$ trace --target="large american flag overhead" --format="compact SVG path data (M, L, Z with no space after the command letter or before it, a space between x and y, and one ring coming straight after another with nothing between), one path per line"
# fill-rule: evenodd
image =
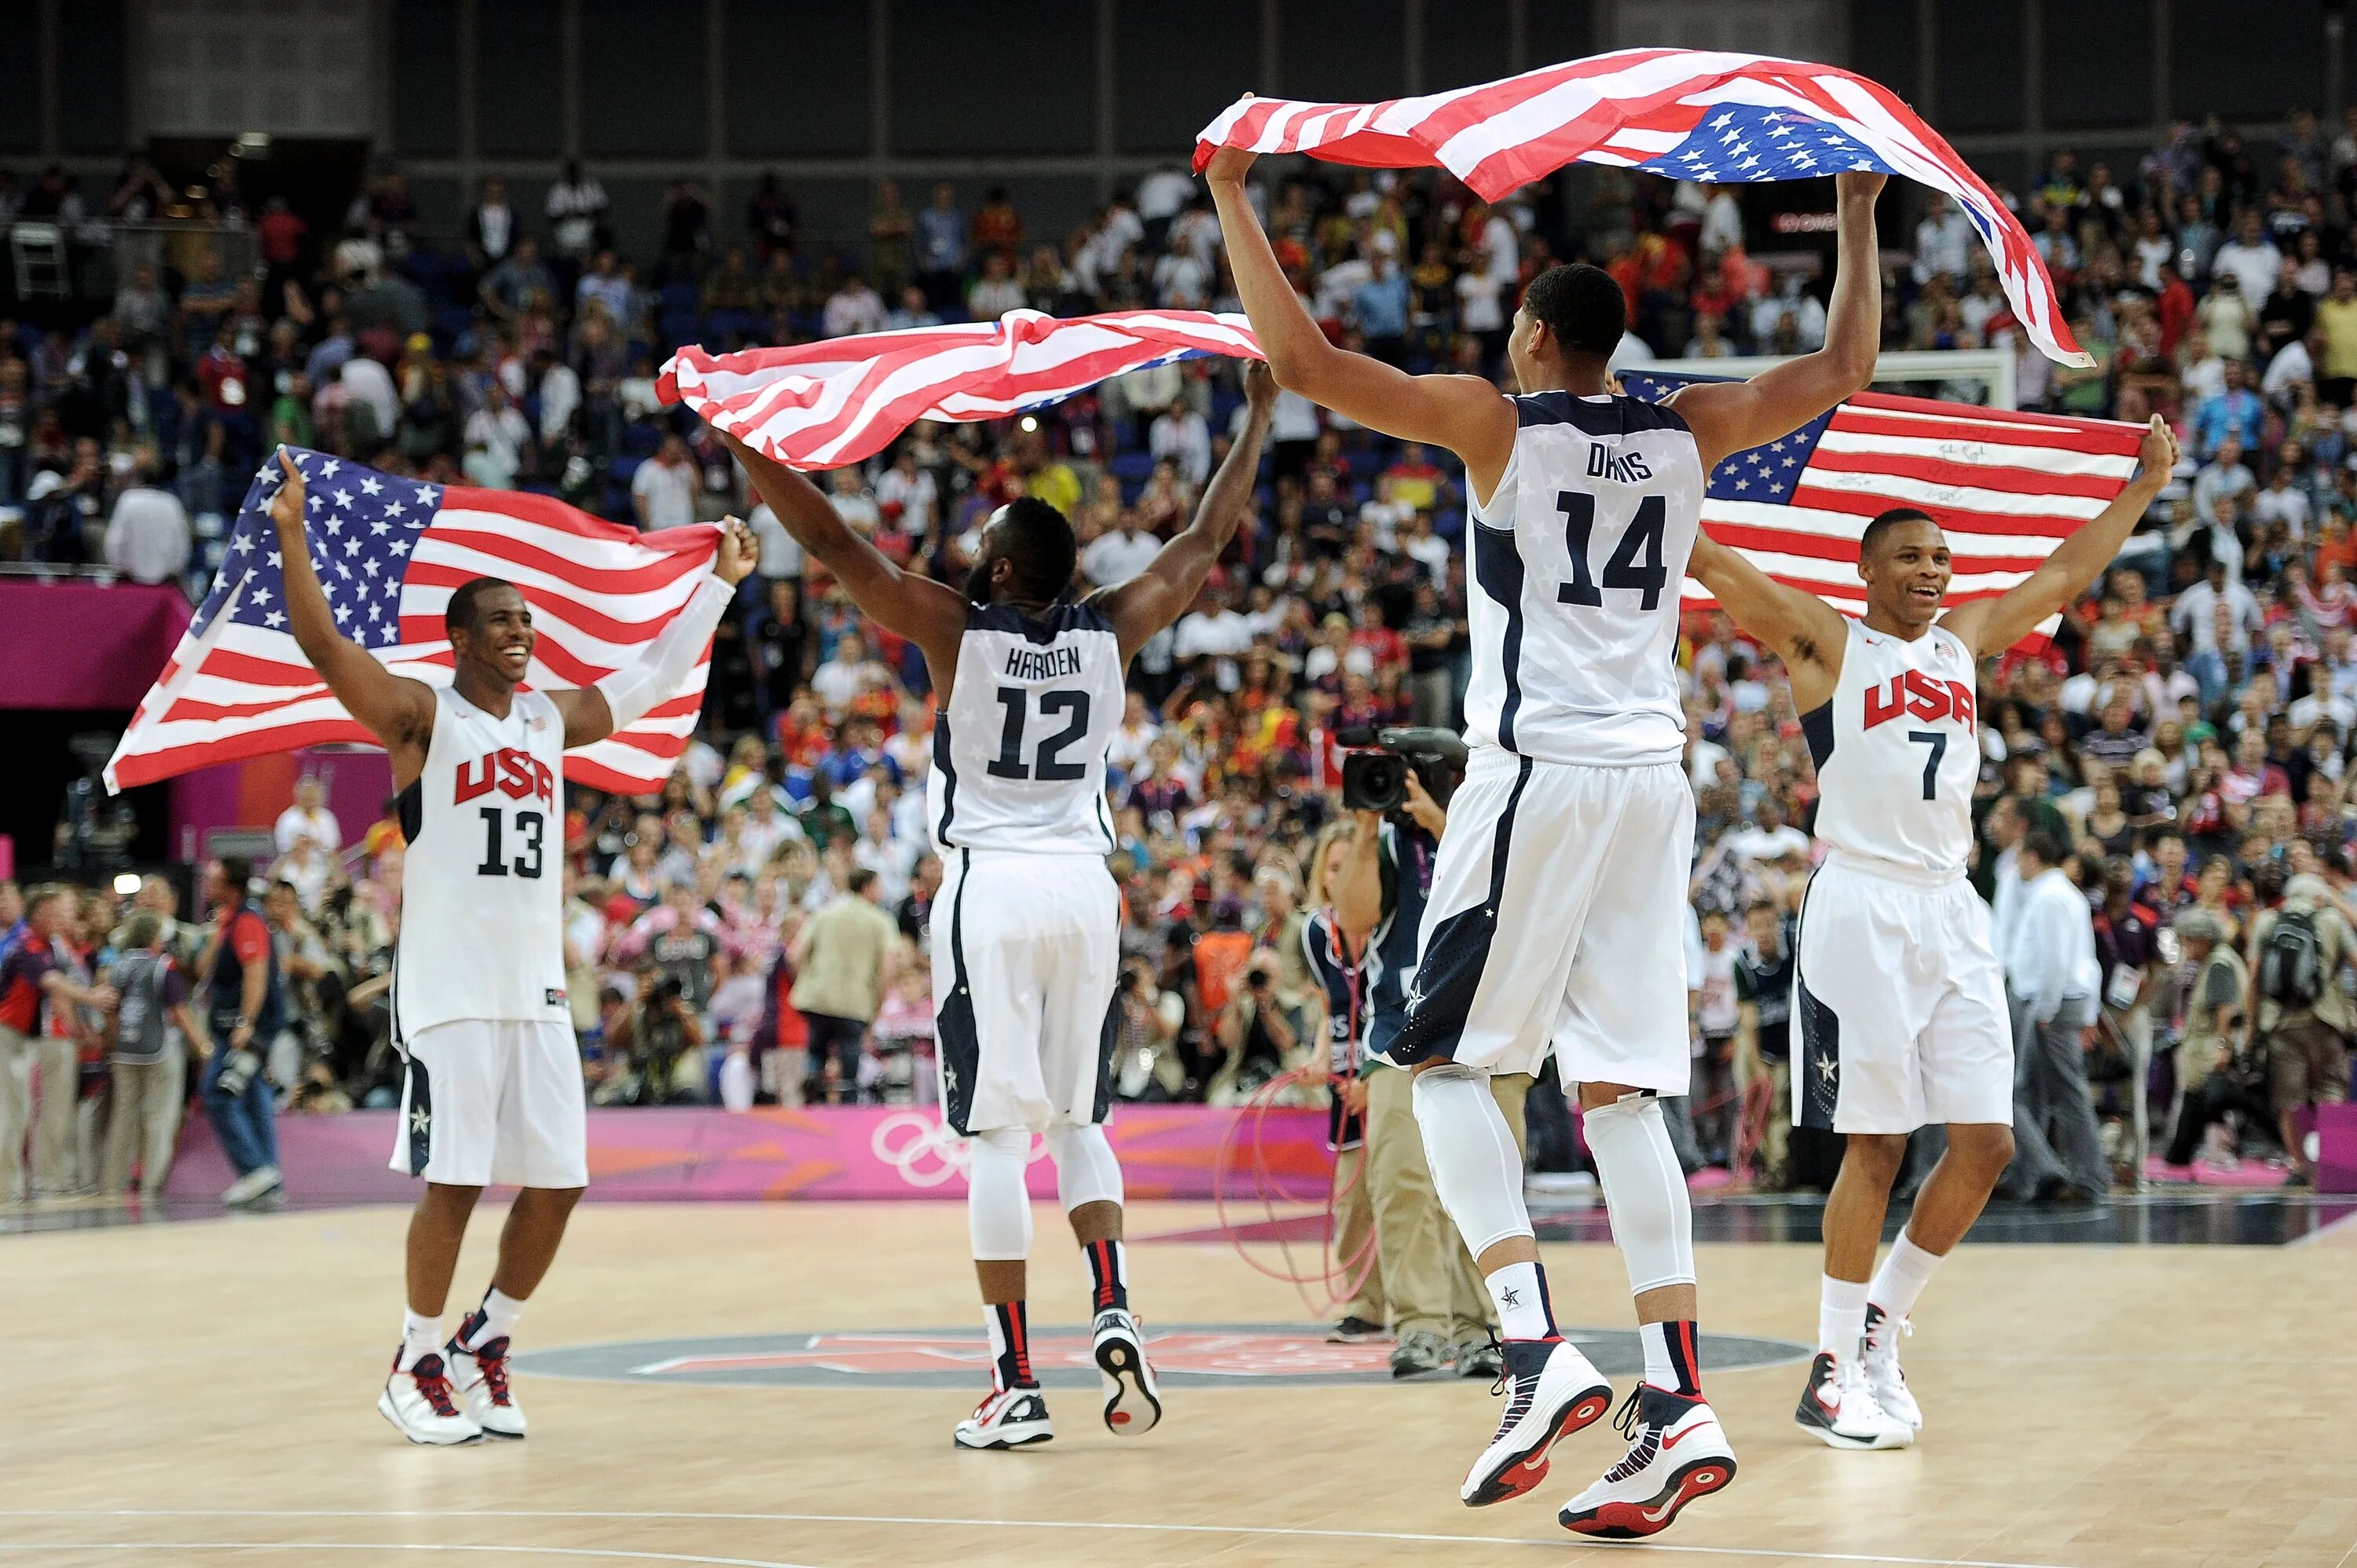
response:
M1489 201L1574 161L1632 168L1683 180L1718 183L1798 179L1851 171L1895 174L1955 198L1986 242L2011 306L2040 349L2064 364L2091 365L2062 321L2050 276L2024 229L1994 191L1899 96L1868 79L1837 68L1731 51L1653 48L1619 51L1451 91L1358 105L1245 97L1200 132L1194 166L1200 171L1222 145L1377 167L1444 166Z
M1897 506L1921 506L1943 527L1952 550L1951 604L1996 596L2025 578L2061 540L2103 511L2125 489L2135 471L2144 428L2129 424L2011 412L1869 392L1857 394L1786 437L1726 457L1710 474L1701 518L1707 532L1781 582L1815 593L1851 615L1863 615L1866 594L1855 570L1862 530L1875 515ZM1623 390L1648 402L1663 402L1691 378L1621 371ZM1714 607L1700 585L1689 579L1682 591L1688 609Z
M920 418L965 423L992 420L1051 403L1124 373L1202 354L1263 358L1243 315L1169 310L1132 310L1060 319L1025 308L996 320L863 334L785 348L753 349L716 355L683 346L662 370L658 392L779 462L803 471L842 467L874 456Z
M325 453L290 448L305 478L310 555L340 629L399 674L447 687L454 660L442 619L450 591L474 577L495 576L515 584L530 604L538 637L527 684L544 690L586 685L633 661L690 597L716 555L719 531L705 525L642 534L532 493L435 486L381 473ZM211 590L135 714L104 775L113 791L200 768L321 743L374 741L328 692L287 630L279 539L266 510L283 478L274 455L249 487ZM566 754L567 780L633 794L657 791L668 778L698 719L708 667L708 649L685 689L608 740Z

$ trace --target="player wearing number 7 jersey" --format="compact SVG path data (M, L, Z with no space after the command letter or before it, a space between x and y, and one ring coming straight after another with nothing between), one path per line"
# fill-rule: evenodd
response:
M1685 983L1679 960L1695 811L1681 767L1684 730L1674 660L1680 586L1697 532L1706 477L1722 457L1791 432L1867 383L1878 347L1880 297L1872 213L1880 176L1839 176L1839 263L1824 347L1745 382L1695 384L1661 407L1614 393L1608 370L1629 306L1609 274L1589 265L1554 267L1532 280L1513 320L1507 350L1521 395L1508 397L1481 377L1410 374L1329 344L1297 300L1245 195L1251 155L1225 148L1206 167L1241 298L1281 383L1383 433L1448 447L1466 464L1475 675L1467 697L1471 760L1438 854L1404 1029L1388 1055L1415 1071L1413 1096L1437 1191L1485 1276L1503 1326L1507 1410L1459 1492L1474 1507L1528 1492L1544 1477L1551 1444L1604 1413L1611 1388L1554 1324L1509 1131L1481 1076L1536 1069L1551 1048L1565 1083L1576 1082L1646 1348L1646 1375L1623 1409L1628 1454L1558 1515L1567 1529L1596 1536L1651 1535L1734 1477L1735 1458L1699 1388L1691 1215L1659 1100L1688 1091Z
M963 591L903 570L846 526L807 478L730 438L733 449L777 518L868 615L923 651L939 706L926 802L946 876L935 897L931 955L943 1107L949 1126L967 1139L970 1234L994 1360L993 1389L954 1432L959 1447L994 1450L1046 1442L1053 1429L1030 1359L1026 1297L1031 1218L1025 1175L1035 1131L1046 1131L1062 1203L1093 1274L1093 1347L1103 1391L1103 1419L1116 1435L1140 1435L1158 1423L1162 1406L1127 1298L1120 1170L1103 1133L1117 1003L1119 902L1103 858L1115 847L1104 800L1106 750L1121 721L1127 661L1190 605L1248 510L1276 389L1256 362L1244 370L1250 420L1206 489L1197 515L1135 578L1071 599L1078 548L1071 524L1047 502L1019 498L991 517Z
M372 654L341 635L313 566L305 525L306 478L293 455L281 452L284 480L272 503L291 629L301 650L345 710L388 749L407 848L392 999L394 1039L407 1064L393 1166L427 1183L408 1228L404 1334L378 1408L413 1443L447 1444L526 1434L507 1372L511 1335L522 1304L547 1272L587 1176L582 1079L565 996L562 947L563 751L597 742L676 693L691 678L731 593L759 558L749 529L731 520L712 570L639 662L581 690L522 691L536 640L524 595L509 583L479 577L453 589L444 615L455 668L447 689L393 675ZM491 1289L446 1344L439 1325L468 1219L485 1184L520 1187L501 1238Z
M1795 1421L1833 1447L1905 1447L1921 1422L1897 1360L1896 1339L1932 1268L1967 1231L2012 1156L2013 1044L2002 972L1990 939L1990 913L1965 879L1980 753L1975 696L1978 655L2007 649L2076 598L2112 560L2171 473L2178 446L2158 415L2143 437L2139 470L2124 491L2007 593L1942 612L1951 573L1949 542L1932 516L1910 507L1882 512L1863 532L1859 565L1868 608L1854 624L1813 595L1775 583L1736 552L1704 538L1695 548L1693 573L1743 628L1782 657L1818 774L1816 832L1830 851L1805 893L1797 950L1794 1121L1849 1135L1825 1214L1819 1348ZM1917 1126L1944 1122L1948 1143L1879 1273L1872 1272L1889 1190Z

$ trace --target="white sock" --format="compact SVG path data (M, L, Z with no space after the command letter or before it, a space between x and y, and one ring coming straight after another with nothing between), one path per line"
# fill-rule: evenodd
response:
M1878 1326L1884 1337L1896 1331L1899 1325L1907 1319L1942 1257L1918 1247L1902 1230L1885 1258L1869 1286L1867 1300L1884 1315Z
M1487 1276L1486 1283L1499 1314L1501 1340L1542 1340L1556 1337L1558 1332L1553 1317L1543 1270L1537 1262L1510 1263Z
M1860 1354L1869 1288L1866 1283L1844 1281L1829 1275L1822 1277L1818 1350L1834 1354L1839 1363L1849 1361Z
M469 1349L493 1339L511 1336L525 1305L523 1301L508 1296L494 1288L488 1292L479 1308L483 1320L470 1337L462 1342L461 1348Z
M397 1369L408 1369L421 1356L439 1353L442 1343L439 1316L422 1315L405 1308L401 1352L397 1363Z
M1688 1397L1699 1396L1698 1333L1691 1321L1648 1322L1639 1326L1644 1358L1643 1382L1652 1387Z

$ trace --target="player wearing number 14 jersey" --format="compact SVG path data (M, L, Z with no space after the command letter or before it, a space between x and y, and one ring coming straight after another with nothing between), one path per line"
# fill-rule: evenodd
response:
M1695 383L1660 407L1616 393L1609 369L1630 305L1609 274L1590 265L1551 267L1525 290L1505 346L1520 395L1508 397L1480 376L1415 375L1331 345L1299 303L1246 197L1249 154L1222 149L1206 168L1242 301L1283 384L1377 431L1448 447L1466 464L1474 676L1467 700L1471 759L1440 844L1405 1025L1387 1055L1415 1071L1413 1099L1437 1192L1484 1276L1503 1328L1505 1412L1459 1490L1469 1507L1527 1494L1545 1477L1550 1447L1609 1408L1611 1387L1556 1326L1523 1194L1521 1161L1483 1077L1537 1069L1552 1052L1566 1085L1575 1082L1646 1348L1644 1378L1622 1408L1627 1453L1557 1516L1571 1530L1600 1537L1649 1536L1733 1478L1736 1458L1699 1386L1696 1287L1687 1195L1660 1101L1689 1090L1683 933L1695 822L1674 660L1681 583L1697 534L1706 474L1727 456L1783 436L1862 387L1871 374L1880 318L1872 206L1881 177L1846 173L1836 180L1840 251L1824 348L1741 382Z
M946 875L932 907L933 984L944 1118L967 1142L970 1236L993 1359L993 1388L953 1434L960 1448L1003 1449L1046 1442L1054 1433L1031 1358L1026 1296L1032 1219L1025 1179L1035 1132L1045 1131L1062 1204L1093 1274L1092 1351L1102 1377L1103 1422L1115 1435L1138 1436L1158 1423L1162 1405L1127 1295L1120 1169L1104 1134L1118 968L1119 900L1103 859L1115 847L1104 801L1106 750L1120 724L1128 660L1191 604L1248 510L1276 389L1262 366L1245 371L1250 421L1205 491L1197 516L1133 579L1071 599L1078 550L1071 524L1050 504L1022 497L990 519L963 590L904 571L846 525L803 476L732 439L730 443L772 513L866 613L923 650L939 706L926 802Z
M2013 1049L2002 972L1991 944L1989 911L1965 880L1980 754L1975 692L1978 656L2007 649L2078 596L2112 559L2169 475L2178 448L2158 416L2144 435L2138 474L2119 496L2006 593L1945 610L1951 544L1933 517L1912 507L1886 511L1870 521L1859 541L1867 613L1853 624L1815 596L1775 583L1735 552L1705 538L1694 550L1692 571L1743 628L1782 657L1819 779L1816 832L1829 852L1804 895L1798 940L1792 1084L1795 1122L1847 1134L1843 1163L1825 1210L1819 1350L1795 1414L1799 1425L1831 1446L1866 1450L1909 1446L1922 1423L1898 1362L1896 1340L1934 1266L1967 1231L2012 1155ZM1878 1273L1873 1268L1889 1190L1916 1127L1944 1122L1948 1147L1918 1194L1908 1223Z
M635 722L687 684L733 590L759 558L749 530L731 521L712 568L638 662L585 688L523 691L536 640L523 593L509 583L479 577L453 588L444 613L455 669L447 689L396 676L361 646L341 636L313 566L305 527L305 476L293 455L281 454L284 480L272 503L291 628L300 648L346 711L382 741L390 755L408 846L391 1002L394 1040L407 1065L392 1167L426 1182L408 1230L404 1336L377 1408L412 1443L444 1445L526 1435L507 1369L511 1335L523 1305L552 1263L571 1209L587 1183L583 1086L565 995L562 951L563 754ZM483 1186L495 1183L522 1188L502 1232L491 1288L447 1342L439 1326L467 1222Z

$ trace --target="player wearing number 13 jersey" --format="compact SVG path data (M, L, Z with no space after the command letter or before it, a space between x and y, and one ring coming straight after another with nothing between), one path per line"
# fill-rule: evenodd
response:
M1072 1230L1091 1264L1103 1421L1116 1435L1140 1435L1158 1423L1162 1406L1127 1300L1120 1170L1104 1133L1118 970L1119 898L1103 860L1114 846L1104 799L1106 750L1120 723L1128 660L1191 604L1248 510L1276 389L1257 365L1245 372L1249 422L1206 489L1197 515L1135 578L1071 600L1078 550L1071 524L1053 506L1027 497L1000 509L988 522L963 591L902 570L846 526L806 478L730 438L757 489L790 533L834 575L863 611L922 649L939 704L926 803L946 874L933 906L931 956L943 1107L950 1128L967 1139L970 1235L995 1367L992 1390L953 1434L960 1448L999 1449L1046 1442L1053 1430L1030 1358L1026 1301L1031 1218L1025 1175L1035 1132L1044 1131Z
M674 579L674 615L638 662L582 689L522 690L533 667L535 636L524 595L511 584L479 577L452 589L443 616L455 669L447 689L395 676L368 650L341 635L313 566L305 525L306 475L292 454L281 454L282 484L272 502L290 627L301 650L345 710L383 743L391 759L407 846L392 998L393 1037L407 1064L393 1166L427 1184L409 1226L404 1336L377 1408L411 1442L444 1445L526 1434L508 1373L508 1347L522 1307L552 1262L571 1209L587 1181L583 1084L565 998L562 946L563 754L633 723L687 685L735 585L749 572L759 552L743 523L726 527L711 574ZM522 1188L502 1233L491 1287L447 1342L439 1327L468 1219L485 1184Z
M1724 456L1781 437L1862 387L1870 375L1880 319L1872 209L1879 176L1839 177L1839 261L1824 348L1745 382L1695 383L1659 407L1617 394L1608 368L1631 307L1610 275L1590 265L1555 266L1530 282L1505 344L1520 396L1474 376L1414 375L1330 344L1298 301L1246 197L1250 154L1224 149L1206 167L1241 298L1281 383L1379 432L1448 447L1466 465L1474 673L1466 705L1472 756L1440 844L1405 1025L1387 1055L1415 1071L1413 1099L1437 1192L1484 1275L1502 1326L1507 1404L1495 1435L1465 1478L1459 1497L1474 1507L1528 1493L1545 1477L1550 1446L1609 1408L1611 1387L1556 1329L1523 1195L1521 1160L1483 1076L1535 1069L1552 1052L1566 1083L1576 1082L1646 1348L1646 1374L1623 1408L1627 1454L1558 1514L1567 1529L1604 1538L1653 1534L1734 1477L1736 1459L1699 1387L1691 1216L1660 1099L1688 1090L1684 911L1695 824L1674 659L1681 585L1698 529L1706 477Z
M1905 507L1875 517L1859 540L1867 613L1853 624L1815 596L1775 583L1735 552L1705 539L1694 551L1694 573L1739 624L1783 659L1819 779L1816 832L1829 851L1805 892L1797 942L1794 1121L1849 1135L1825 1216L1819 1351L1795 1415L1799 1425L1832 1446L1871 1450L1911 1444L1922 1416L1898 1365L1896 1338L1935 1265L1967 1231L2012 1155L2013 1045L2002 973L1991 944L1989 911L1965 881L1980 754L1975 682L1979 655L2007 649L2077 597L2111 560L2169 477L2178 452L2166 425L2156 416L2144 436L2138 472L2122 493L2005 593L1947 609L1951 543L1931 514ZM1889 1193L1916 1127L1944 1122L1948 1143L1880 1271L1873 1269Z

